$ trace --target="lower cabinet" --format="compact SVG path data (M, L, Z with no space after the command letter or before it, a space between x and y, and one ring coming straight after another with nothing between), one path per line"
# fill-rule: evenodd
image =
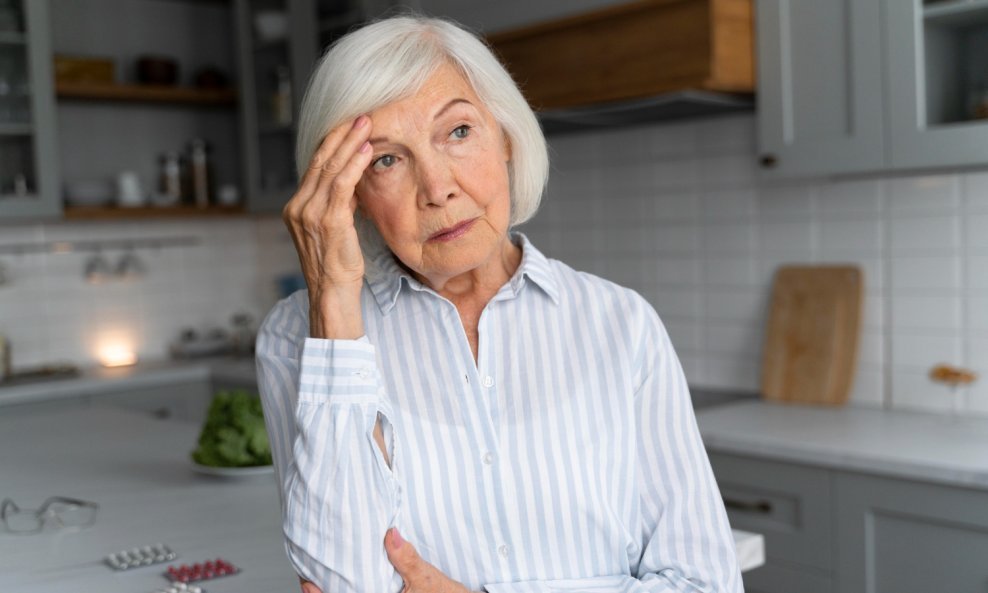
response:
M111 405L147 413L159 419L170 419L200 423L204 421L212 395L211 383L207 380L203 380L159 386L151 386L130 389L116 393L93 396L91 400L94 405Z
M830 470L736 455L710 452L709 458L733 528L760 533L765 537L766 564L743 574L746 593L832 593L833 517Z
M836 559L840 593L928 593L934 591L957 593L983 593L988 590L988 491L841 472L835 474L836 488L837 527L840 538Z
M911 480L764 459L752 456L709 452L710 461L723 496L732 527L765 535L766 565L743 574L746 593L988 593L988 488L970 488Z

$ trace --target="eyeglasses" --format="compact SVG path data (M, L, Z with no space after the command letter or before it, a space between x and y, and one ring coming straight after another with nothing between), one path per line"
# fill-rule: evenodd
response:
M42 531L46 523L52 523L60 528L79 529L90 526L95 522L98 509L98 504L77 499L62 497L50 497L37 509L21 509L10 499L4 499L0 507L0 519L7 531L19 534L30 534Z

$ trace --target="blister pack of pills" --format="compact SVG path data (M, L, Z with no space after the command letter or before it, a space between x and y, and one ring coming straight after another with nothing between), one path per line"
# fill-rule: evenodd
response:
M177 582L163 588L155 590L153 593L206 593L202 588L195 585L191 585L184 583Z
M169 566L165 575L169 579L175 582L184 583L188 583L202 581L230 575L237 574L241 570L230 563L222 559L218 558L215 560L197 563L191 565Z
M124 570L161 563L173 561L177 558L177 554L161 542L153 545L130 549L110 554L105 559L106 563L115 570Z

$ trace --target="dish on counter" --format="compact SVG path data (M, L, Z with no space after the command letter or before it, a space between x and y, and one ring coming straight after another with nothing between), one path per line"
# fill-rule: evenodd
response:
M240 467L225 467L207 466L192 461L192 470L200 474L228 478L241 478L271 474L274 472L273 465L252 466Z

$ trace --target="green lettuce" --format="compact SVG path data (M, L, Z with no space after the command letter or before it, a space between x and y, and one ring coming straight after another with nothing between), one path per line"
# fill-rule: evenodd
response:
M244 390L227 390L217 392L212 401L198 443L198 448L191 453L192 459L201 465L217 467L245 467L267 465L272 463L270 447L265 428L260 398Z

